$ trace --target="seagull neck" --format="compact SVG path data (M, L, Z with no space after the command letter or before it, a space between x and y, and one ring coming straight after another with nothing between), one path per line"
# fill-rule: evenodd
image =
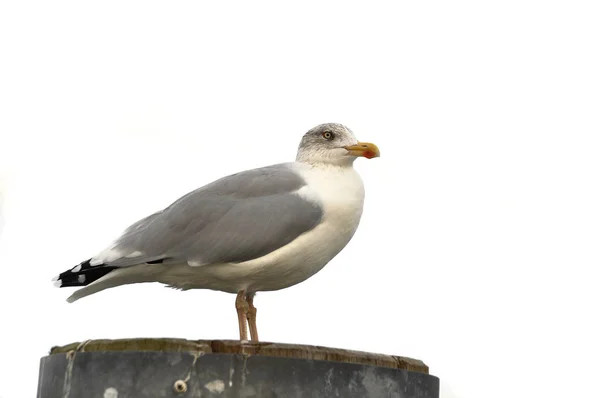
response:
M322 159L297 159L297 162L305 164L312 167L325 168L335 167L344 168L352 168L355 157L349 156L345 158L329 159L324 160Z

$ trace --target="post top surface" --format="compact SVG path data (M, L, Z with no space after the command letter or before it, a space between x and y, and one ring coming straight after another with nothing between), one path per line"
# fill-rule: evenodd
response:
M187 351L220 354L241 354L251 356L260 356L281 357L351 363L399 369L422 373L429 374L428 366L419 360L405 357L318 346L263 342L242 342L235 340L191 340L171 338L135 338L133 339L119 339L115 340L103 339L72 343L64 346L55 346L50 351L51 355L55 354L68 353L72 351L85 352L118 351Z

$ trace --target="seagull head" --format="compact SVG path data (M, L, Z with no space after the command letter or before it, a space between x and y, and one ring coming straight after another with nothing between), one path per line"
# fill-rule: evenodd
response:
M343 125L334 123L325 123L317 126L308 131L303 137L299 146L296 160L300 162L309 163L320 163L340 165L347 165L352 164L357 157L364 157L369 159L381 156L378 147L374 144L366 142L359 142L350 129Z

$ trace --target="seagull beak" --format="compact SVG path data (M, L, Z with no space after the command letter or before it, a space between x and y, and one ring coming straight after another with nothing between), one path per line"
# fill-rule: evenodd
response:
M378 147L375 144L366 142L359 142L355 145L343 147L349 152L349 155L359 157L364 157L369 159L380 156L380 152Z

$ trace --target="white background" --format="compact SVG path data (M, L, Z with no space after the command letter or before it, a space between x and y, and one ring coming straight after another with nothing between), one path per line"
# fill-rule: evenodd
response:
M4 1L0 7L0 173L3 225L0 257L2 354L0 358L0 396L6 398L35 396L39 360L51 346L89 339L135 337L238 338L233 295L209 291L178 292L153 284L114 288L70 305L65 302L70 290L53 288L50 278L101 250L126 226L195 188L227 174L254 167L293 160L301 134L318 123L333 121L347 124L361 140L378 143L383 157L355 162L368 190L360 229L346 249L316 276L293 288L257 295L261 340L322 345L422 358L442 381L441 397L597 397L600 348L598 317L599 290L600 184L600 15L594 1L517 1L492 2L460 1L361 2L159 2Z

